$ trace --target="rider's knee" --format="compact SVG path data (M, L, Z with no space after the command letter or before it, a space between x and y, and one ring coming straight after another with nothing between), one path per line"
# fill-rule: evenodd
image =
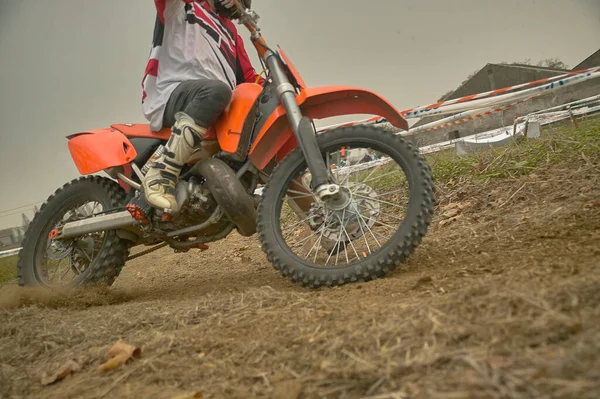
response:
M221 81L213 80L206 88L210 94L210 98L215 102L216 108L219 108L223 110L228 106L231 100L232 96L232 90L229 85Z

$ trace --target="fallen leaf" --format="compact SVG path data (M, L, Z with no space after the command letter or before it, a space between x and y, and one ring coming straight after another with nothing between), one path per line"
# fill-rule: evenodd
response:
M472 205L473 204L469 201L465 201L467 202L457 203L451 203L441 208L442 212L442 216L448 218L454 217L459 214L462 210Z
M70 374L81 370L81 366L82 360L77 360L71 359L66 362L60 367L51 375L45 373L42 375L41 382L42 385L49 385L55 382L62 380Z
M442 216L446 218L450 218L454 217L458 215L460 211L458 208L453 208L443 213Z
M202 394L199 392L193 392L191 393L187 393L176 396L171 399L200 399L202 398Z
M302 391L302 384L298 381L294 380L290 380L276 384L274 392L273 397L279 399L298 399Z
M458 203L449 203L441 208L443 212L444 211L447 211L458 208Z
M458 215L454 217L453 217L443 220L439 223L440 226L444 226L445 225L453 222L458 220L464 216L462 215Z
M127 344L121 340L119 340L109 349L105 356L107 361L98 368L99 372L103 372L107 371L112 370L119 367L132 358L138 358L141 354L141 349L137 347Z

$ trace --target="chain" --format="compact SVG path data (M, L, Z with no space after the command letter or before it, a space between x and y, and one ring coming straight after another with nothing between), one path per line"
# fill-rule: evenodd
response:
M132 255L129 256L127 260L127 261L141 257L157 250L167 246L169 244L165 243L162 243L136 254Z

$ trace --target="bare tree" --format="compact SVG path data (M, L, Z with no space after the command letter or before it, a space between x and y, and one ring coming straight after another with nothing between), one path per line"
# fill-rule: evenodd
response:
M508 63L510 62L500 62L500 64L505 65L527 65L557 69L568 70L571 68L558 58L554 57L550 57L539 61L534 64L530 58L526 59L522 61L514 62Z
M564 63L564 62L557 58L546 58L546 59L539 61L536 65L538 66L551 68L556 69L561 69L566 70L570 69L570 67Z

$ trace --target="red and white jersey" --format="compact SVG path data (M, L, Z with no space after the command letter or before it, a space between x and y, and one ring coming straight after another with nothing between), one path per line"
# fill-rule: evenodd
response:
M233 89L239 84L245 82L254 82L258 76L252 66L243 44L243 40L239 35L233 22L212 12L206 0L155 0L157 15L152 48L142 83L142 106L144 115L149 120L152 131L158 131L163 128L163 115L165 107L173 91L181 82L200 79L213 79L225 82Z

